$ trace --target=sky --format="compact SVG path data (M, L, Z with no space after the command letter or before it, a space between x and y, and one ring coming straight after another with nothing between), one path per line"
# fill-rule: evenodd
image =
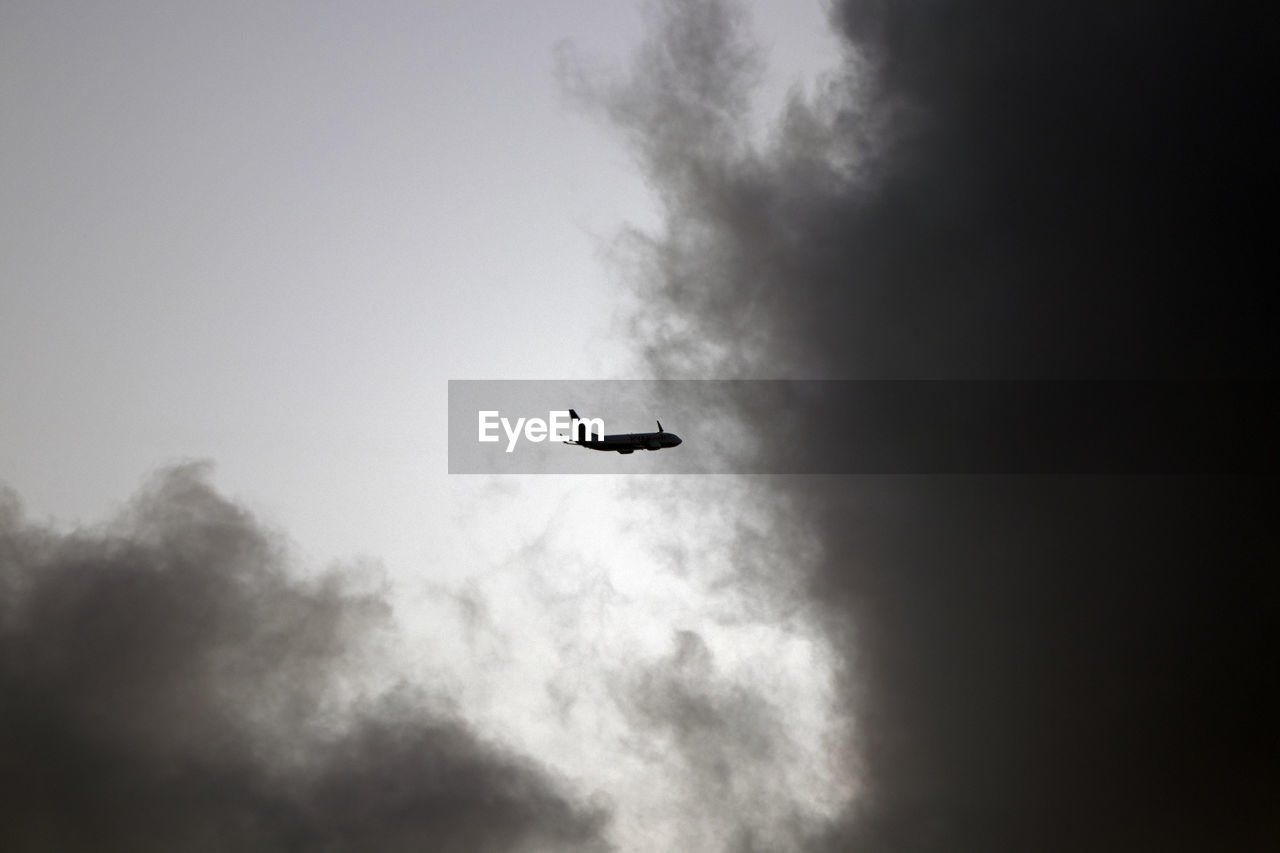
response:
M635 348L624 324L632 297L611 265L618 234L627 224L655 222L658 208L627 150L567 92L558 69L568 45L600 65L621 62L643 37L641 5L563 2L518 9L484 3L282 4L170 9L161 4L128 3L97 11L66 4L5 4L3 109L9 120L4 167L4 311L0 313L0 356L7 365L0 475L22 493L30 513L92 522L122 502L146 472L170 462L211 457L223 487L278 519L321 559L367 551L394 562L425 557L412 531L424 512L444 511L442 435L448 379L602 378L632 376ZM834 60L835 48L820 8L765 3L753 10L778 69L761 98L775 100ZM372 507L337 503L341 491L395 496Z
M445 473L448 379L1273 379L1273 345L1259 277L1274 164L1260 122L1274 15L1254 5L1081 3L1055 9L999 0L666 3L221 4L216 9L9 3L0 8L0 100L8 125L0 179L0 569L2 825L7 849L981 851L1270 849L1280 834L1274 806L1274 462L1247 476L478 477ZM743 400L736 411L745 428L767 437L776 414Z

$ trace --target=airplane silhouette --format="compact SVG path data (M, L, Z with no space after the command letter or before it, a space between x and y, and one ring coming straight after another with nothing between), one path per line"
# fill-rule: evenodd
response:
M630 454L637 450L646 450L653 451L676 446L682 444L682 439L674 434L663 430L661 423L657 420L658 432L602 435L587 434L587 428L575 410L570 409L569 413L574 426L574 433L577 439L564 442L600 451L612 451L622 454Z

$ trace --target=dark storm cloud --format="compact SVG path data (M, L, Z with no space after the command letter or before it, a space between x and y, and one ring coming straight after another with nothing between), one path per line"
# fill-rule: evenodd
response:
M595 94L627 132L668 213L659 233L630 235L636 282L649 307L636 323L647 364L670 376L812 376L826 378L1274 378L1273 314L1263 308L1275 163L1265 128L1276 13L1262 4L1094 2L1046 4L993 0L838 3L832 18L845 37L846 63L812 100L793 99L766 148L749 145L744 93L752 66L737 15L720 2L660 3L653 39L628 81L598 84ZM791 536L822 551L807 582L845 656L844 706L854 719L862 793L845 818L826 830L818 849L874 851L1268 850L1280 837L1275 770L1277 562L1271 477L976 477L772 479L759 488L784 491L802 508ZM767 437L772 414L747 399L736 406Z
M346 713L340 691L353 684L367 634L386 624L389 609L378 595L353 589L354 578L337 571L307 582L290 575L282 545L246 512L212 491L196 467L183 467L163 474L108 528L63 535L24 521L11 495L0 506L0 846L13 851L424 850L601 849L602 813L577 806L534 764L485 743L460 720L429 714L421 697L406 689L359 702Z

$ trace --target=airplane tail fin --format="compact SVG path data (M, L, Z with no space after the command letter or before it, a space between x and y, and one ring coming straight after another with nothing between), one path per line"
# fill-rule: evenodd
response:
M664 432L663 428L660 421L661 420L657 420L658 432L660 433Z
M590 440L594 440L596 436L587 432L587 426L575 410L571 408L569 412L573 429L572 439L567 444L579 444Z

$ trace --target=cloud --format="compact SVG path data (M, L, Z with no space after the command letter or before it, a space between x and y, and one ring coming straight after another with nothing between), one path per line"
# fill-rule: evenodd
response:
M753 144L745 105L755 71L740 15L730 3L657 3L652 38L627 78L581 87L625 133L667 211L659 229L626 235L643 308L635 326L645 366L666 377L975 379L1274 378L1274 347L1256 271L1268 267L1263 209L1274 183L1263 80L1275 15L1262 5L1082 3L1051 7L1000 0L837 3L831 20L845 37L846 58L811 99L793 97L768 144ZM776 551L817 554L779 569L802 577L843 657L843 703L857 733L850 763L863 793L814 843L815 849L917 851L1263 849L1279 837L1270 767L1277 606L1274 503L1267 477L919 477L776 478L754 482L763 493L782 494L804 524L778 526ZM763 437L778 414L746 400L735 409Z
M680 769L669 774L670 784L679 786L687 844L709 850L796 849L789 832L805 825L805 817L798 813L793 792L786 789L789 759L798 751L776 707L755 686L719 671L714 656L703 638L692 630L677 630L672 655L640 666L619 683L615 699L630 725L633 737L645 744L645 750Z
M361 577L339 569L305 580L290 568L286 547L248 513L210 488L199 465L162 472L113 523L94 530L59 533L24 520L12 494L0 504L0 780L0 831L9 850L600 850L607 813L578 803L535 762L482 739L465 721L433 711L419 691L406 687L372 693L360 676L372 659L371 638L388 625L389 609L378 591L360 590Z

